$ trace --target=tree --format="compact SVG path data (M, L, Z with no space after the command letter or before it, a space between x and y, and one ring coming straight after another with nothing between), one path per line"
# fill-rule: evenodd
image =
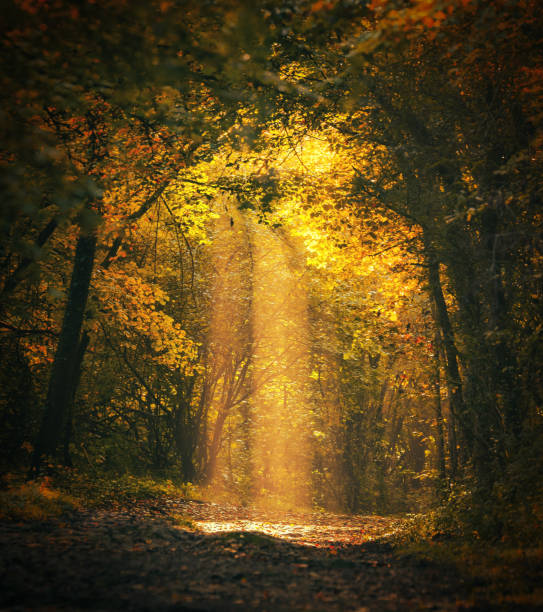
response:
M77 353L96 248L101 249L103 239L97 226L109 215L125 214L125 222L133 222L145 214L168 182L200 155L208 154L210 143L235 120L238 104L230 98L231 83L226 69L228 48L217 49L207 34L217 30L222 9L208 14L200 6L143 3L124 7L108 2L95 6L74 7L61 2L54 6L30 3L8 6L4 41L6 69L5 92L15 92L15 104L6 100L4 122L13 127L4 157L9 194L3 229L14 236L14 251L6 254L8 270L3 293L11 293L29 264L28 253L17 254L18 222L38 248L43 247L56 226L67 221L81 227L72 274L71 288L50 383L47 404L34 462L37 469L42 454L52 454L59 438L74 383L73 371L63 368ZM52 215L43 230L32 230L44 202L53 202ZM136 191L118 209L113 194L127 194L130 187ZM154 26L139 31L130 25L136 17ZM110 256L115 254L120 238L118 234L110 248ZM137 210L123 208L140 202L143 194L144 201ZM178 131L175 137L165 121ZM25 192L27 184L33 184L32 192ZM20 202L28 202L20 215ZM227 106L221 105L220 98L229 100Z

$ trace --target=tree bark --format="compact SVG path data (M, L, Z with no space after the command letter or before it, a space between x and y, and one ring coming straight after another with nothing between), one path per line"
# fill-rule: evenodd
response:
M445 357L446 377L450 395L450 409L460 426L460 430L474 465L477 482L482 490L488 490L491 486L496 473L493 467L493 460L494 452L491 446L493 431L489 408L480 394L474 396L469 404L470 411L464 399L463 387L458 365L458 354L455 343L452 327L442 289L439 271L439 262L432 247L429 237L425 232L424 237L425 251L428 269L428 277L431 294L435 305L437 322L442 334ZM469 360L468 376L473 388L480 383L480 372L476 371L473 360ZM468 316L465 309L460 308L466 318L468 327L473 327L475 321ZM456 296L461 302L462 296Z
M84 314L87 302L96 249L96 235L81 230L77 243L67 303L64 313L62 326L50 376L47 397L42 422L37 438L31 469L32 474L39 473L44 457L54 455L62 433L69 408L74 394L77 371L77 359Z
M73 413L75 398L81 375L84 356L90 340L90 337L87 331L83 331L80 342L79 341L75 364L75 370L73 380L73 389L70 403L67 408L67 413L65 425L65 432L63 444L63 449L64 465L68 467L73 467L73 464L70 451L70 443L72 439L73 431Z
M436 354L435 361L434 384L435 401L436 423L436 431L437 437L436 441L438 458L438 469L441 493L444 494L446 490L447 480L447 473L445 459L444 427L442 410L441 397L440 364L437 350L439 339L437 329L435 335Z
M425 234L424 242L428 273L428 279L431 296L435 306L436 323L441 331L445 356L445 364L446 378L449 391L451 412L460 425L468 445L473 446L473 435L466 421L467 417L465 403L463 397L462 383L458 365L458 355L455 343L452 327L442 289L439 271L439 263L430 246L429 240Z

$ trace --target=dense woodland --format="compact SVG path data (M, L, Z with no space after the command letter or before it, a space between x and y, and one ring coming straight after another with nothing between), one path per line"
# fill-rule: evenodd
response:
M0 441L2 471L35 476L58 473L147 475L195 485L241 503L299 504L350 513L440 511L443 529L468 524L468 531L499 538L513 532L531 537L543 520L542 183L543 16L538 0L271 0L129 1L11 0L2 6L1 64Z

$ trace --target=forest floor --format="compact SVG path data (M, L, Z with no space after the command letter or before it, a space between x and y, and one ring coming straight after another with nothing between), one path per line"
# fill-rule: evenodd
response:
M402 525L402 520L390 517L292 513L282 515L205 502L170 499L157 504L151 501L127 507L81 510L59 520L39 523L0 522L0 610L20 611L27 610L57 611L78 610L220 611L253 610L273 612L291 610L377 611L400 610L540 610L532 594L538 578L534 574L527 587L532 593L526 600L501 592L498 599L485 587L485 578L465 575L455 564L410 554L399 554L388 541Z

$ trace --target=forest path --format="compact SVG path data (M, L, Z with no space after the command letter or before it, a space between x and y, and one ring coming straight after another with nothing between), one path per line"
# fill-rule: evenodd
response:
M390 547L378 539L399 527L398 519L372 516L355 517L318 514L288 513L280 517L267 513L207 503L170 500L161 506L145 503L129 509L83 511L62 522L37 525L0 523L1 567L0 610L178 610L249 610L335 610L379 611L394 610L464 610L470 607L457 602L462 589L458 578L451 569L395 556ZM171 514L191 518L197 529L172 523Z

